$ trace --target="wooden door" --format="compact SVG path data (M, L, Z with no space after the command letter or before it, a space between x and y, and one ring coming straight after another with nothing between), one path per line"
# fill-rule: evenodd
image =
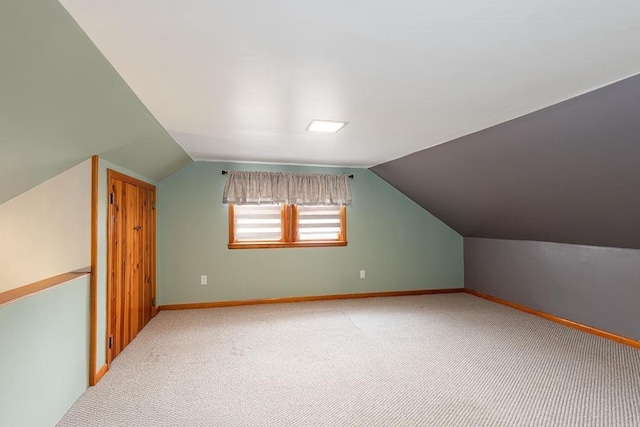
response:
M107 347L107 362L109 363L130 343L155 314L155 187L122 174L109 170L108 176L109 190L108 261L107 294L108 298Z

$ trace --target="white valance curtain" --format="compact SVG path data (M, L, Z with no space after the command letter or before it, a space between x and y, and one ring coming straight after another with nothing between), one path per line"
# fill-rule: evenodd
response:
M240 204L274 204L281 203L303 205L349 205L353 202L348 175L314 174L267 172L250 172L228 171L223 196L223 203Z

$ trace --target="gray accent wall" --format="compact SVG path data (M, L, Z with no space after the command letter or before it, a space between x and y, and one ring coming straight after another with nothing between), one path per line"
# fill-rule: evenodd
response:
M464 238L465 287L557 316L640 341L640 312L638 305L640 298L640 250L562 244L543 242L472 238Z
M285 165L195 162L160 182L158 200L158 304L172 304L288 297L463 287L463 240L461 236L396 190L367 169L306 167ZM221 174L221 170L244 170L355 174L352 183L353 204L347 207L347 247L255 249L228 249L228 206L221 202L226 175ZM208 275L208 285L200 286L200 275ZM366 270L366 279L359 279L359 270Z
M373 167L372 171L398 189L465 237L477 237L556 242L611 247L640 248L640 74L622 81L494 127Z

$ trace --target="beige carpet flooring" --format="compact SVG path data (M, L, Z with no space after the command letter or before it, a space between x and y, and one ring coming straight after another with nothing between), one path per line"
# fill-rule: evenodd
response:
M63 427L154 426L640 426L640 351L465 294L432 295L254 306L167 312L160 312L115 361L100 383L86 391L58 425Z

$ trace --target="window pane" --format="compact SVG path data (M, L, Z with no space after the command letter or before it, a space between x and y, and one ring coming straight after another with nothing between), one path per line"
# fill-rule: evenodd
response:
M298 232L300 241L319 240L338 240L341 229L341 219L340 214L341 210L340 206L298 206Z
M237 241L278 241L282 239L281 215L281 205L234 205L234 215L235 237Z

